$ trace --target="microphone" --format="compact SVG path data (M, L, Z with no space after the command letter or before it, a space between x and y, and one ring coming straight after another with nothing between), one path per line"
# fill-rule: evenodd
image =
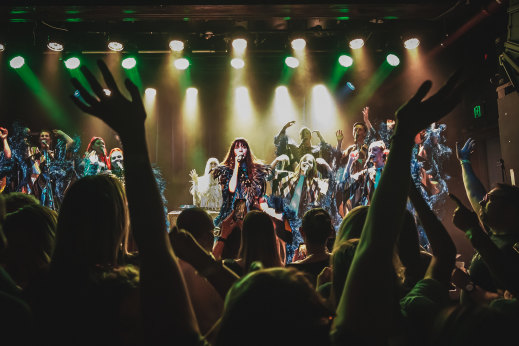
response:
M243 154L239 154L237 157L239 163L240 162L242 161L244 157L243 158Z
M123 170L123 166L121 162L119 161L115 162L116 165L119 170Z

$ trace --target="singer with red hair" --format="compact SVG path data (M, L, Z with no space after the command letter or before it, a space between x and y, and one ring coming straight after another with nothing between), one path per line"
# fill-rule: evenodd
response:
M106 149L105 142L103 138L93 136L88 145L82 161L80 165L82 172L82 176L96 175L109 169L109 166Z
M234 209L235 202L238 200L245 200L246 211L249 211L265 193L267 176L270 174L271 168L255 157L250 149L249 145L244 138L236 138L232 143L226 156L220 165L213 170L213 177L217 179L222 189L223 202L219 214L214 220L215 226L220 226L223 220L227 218Z

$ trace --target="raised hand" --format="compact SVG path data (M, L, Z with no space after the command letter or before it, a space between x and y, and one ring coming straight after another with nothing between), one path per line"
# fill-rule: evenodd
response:
M284 125L283 130L285 130L289 127L293 126L295 123L295 121L290 121L288 122Z
M469 137L461 149L458 142L456 142L456 155L459 161L460 160L470 160L470 156L474 150L475 146L475 141L470 138Z
M418 132L431 124L439 120L453 109L459 103L462 89L459 82L461 74L461 69L454 73L442 88L436 93L427 99L423 101L423 99L432 87L432 81L425 81L420 87L414 96L405 104L398 109L395 114L396 120L395 136L401 134L413 139Z
M187 232L174 226L171 230L169 234L170 241L172 245L174 251L177 256L182 259L189 263L195 262L202 256L207 252L203 248L190 233Z
M480 227L479 220L475 212L470 210L453 194L449 193L449 197L458 205L454 211L453 220L454 225L458 228L464 232L474 227Z
M6 128L0 127L0 138L1 140L5 140L8 136L8 130Z
M195 169L191 170L189 174L192 180L196 183L198 180L198 175Z
M146 116L140 93L136 85L132 83L129 79L126 79L125 85L131 96L131 100L127 99L120 91L112 75L103 61L98 60L97 64L103 76L104 81L111 92L110 96L105 95L103 88L94 76L86 67L82 66L81 70L96 96L91 95L79 82L76 78L72 78L72 84L75 86L86 103L81 102L77 97L70 95L73 102L83 111L99 118L118 133L122 139L130 139L137 129L142 133Z
M367 106L365 106L362 111L363 119L366 124L369 123L369 107Z
M337 130L336 133L336 138L338 142L343 142L341 141L345 138L344 137L342 130Z
M312 131L314 133L317 135L321 142L324 142L324 139L321 134L320 131L316 130Z

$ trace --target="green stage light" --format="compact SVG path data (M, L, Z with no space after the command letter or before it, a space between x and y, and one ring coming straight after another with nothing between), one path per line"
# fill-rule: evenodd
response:
M121 64L124 69L131 69L135 67L136 66L136 62L135 58L131 57L130 57L123 59Z
M78 68L80 65L80 60L76 57L72 57L67 59L64 61L66 68L72 70Z
M348 67L352 66L353 62L353 60L350 56L346 55L341 55L338 60L341 66Z
M14 69L18 69L22 67L25 63L25 62L24 58L20 56L16 56L10 60L10 66Z
M386 58L386 61L390 64L388 65L394 66L398 66L400 62L400 60L396 55L392 54L388 54Z

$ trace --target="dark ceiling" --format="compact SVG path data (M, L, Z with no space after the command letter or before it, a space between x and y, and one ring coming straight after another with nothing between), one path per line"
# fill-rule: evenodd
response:
M320 45L309 45L310 50L334 50L352 35L362 35L373 40L401 40L405 35L416 34L437 41L459 27L471 17L496 5L495 1L414 1L382 1L352 1L346 4L324 4L317 1L290 1L281 3L272 1L250 2L246 5L231 1L215 3L208 0L203 4L186 1L150 1L144 6L132 1L105 1L96 5L64 5L65 1L57 2L33 1L24 6L16 5L0 5L0 40L18 48L43 50L48 39L56 38L65 42L68 49L87 51L106 50L106 39L115 38L124 41L134 50L159 52L167 50L167 42L174 36L188 41L188 49L225 50L231 36L238 33L249 35L252 50L281 50L291 34L303 34L311 40L313 36L321 41Z

